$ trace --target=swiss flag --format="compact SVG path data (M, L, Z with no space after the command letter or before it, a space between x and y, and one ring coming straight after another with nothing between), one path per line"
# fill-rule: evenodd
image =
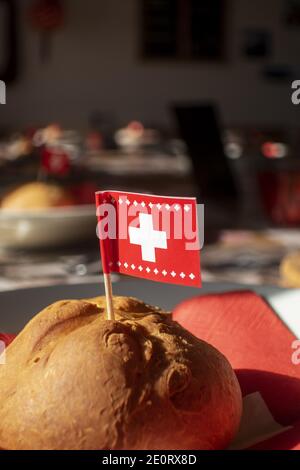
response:
M42 152L42 168L49 174L53 174L62 176L67 175L70 171L71 166L69 156L63 149L57 148L49 148L45 147Z
M100 242L102 263L104 273L116 272L155 281L197 287L201 287L199 235L197 213L197 202L195 198L182 198L158 196L114 191L96 192L96 199L98 223L97 231Z

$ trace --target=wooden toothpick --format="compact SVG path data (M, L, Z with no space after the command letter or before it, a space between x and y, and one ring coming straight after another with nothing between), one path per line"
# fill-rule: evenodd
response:
M115 316L113 306L113 297L112 286L111 277L110 273L104 273L104 277L105 293L106 297L107 315L107 320L111 320L113 321L115 320Z

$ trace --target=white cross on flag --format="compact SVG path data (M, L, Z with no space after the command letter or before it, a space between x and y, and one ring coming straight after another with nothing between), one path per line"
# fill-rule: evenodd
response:
M197 287L201 287L199 233L197 215L197 202L195 198L183 198L159 196L113 191L102 191L96 193L96 199L98 223L97 231L100 242L102 264L104 273L116 272L133 276L161 282L186 285Z

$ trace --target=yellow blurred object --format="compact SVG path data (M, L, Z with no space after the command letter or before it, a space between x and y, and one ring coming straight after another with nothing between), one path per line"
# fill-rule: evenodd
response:
M295 252L286 256L281 263L280 270L282 281L285 287L296 288L300 288L300 252Z
M8 211L31 210L42 210L48 208L69 206L75 204L70 193L62 187L52 184L48 184L40 182L33 182L21 186L11 191L3 198L1 206L2 210Z

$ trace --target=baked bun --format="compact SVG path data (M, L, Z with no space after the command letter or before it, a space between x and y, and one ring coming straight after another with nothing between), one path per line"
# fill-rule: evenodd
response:
M33 182L21 186L11 191L3 198L1 206L3 210L41 210L47 208L66 206L71 206L74 202L68 191L61 187L53 184L48 184L40 182Z
M242 406L241 393L235 374L225 357L210 345L197 339L172 320L170 315L135 299L118 297L114 298L116 321L105 320L105 299L101 297L87 301L70 300L57 302L44 310L31 321L8 348L6 354L7 365L0 367L0 448L11 450L41 449L72 450L137 450L224 449L231 442L239 426Z
M294 288L300 288L300 252L293 252L285 256L281 264L280 269L281 276L282 282L285 287Z

